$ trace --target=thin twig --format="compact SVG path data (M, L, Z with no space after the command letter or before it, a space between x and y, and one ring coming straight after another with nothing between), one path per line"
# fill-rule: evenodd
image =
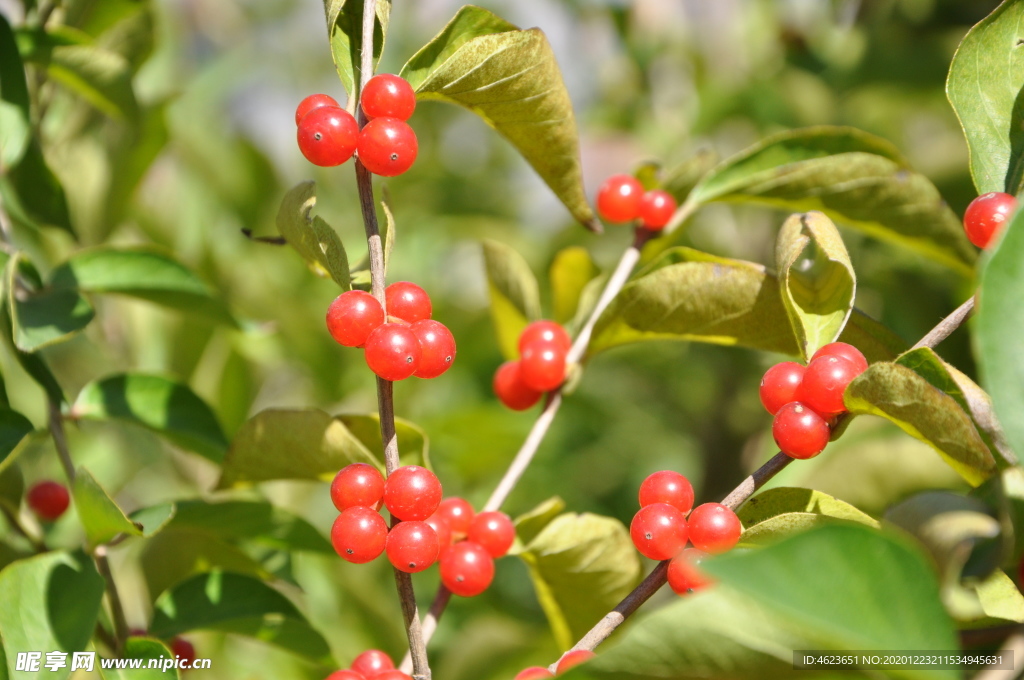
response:
M924 347L933 348L944 340L956 330L966 319L974 309L976 302L977 295L973 295L945 318L915 344L911 349L918 349Z
M124 611L117 587L112 574L107 557L107 545L101 545L94 548L93 555L98 570L105 581L114 625L114 651L119 657L123 649L128 632Z
M69 483L73 484L76 475L74 465L71 459L67 443L60 403L50 397L48 401L49 428L61 463Z

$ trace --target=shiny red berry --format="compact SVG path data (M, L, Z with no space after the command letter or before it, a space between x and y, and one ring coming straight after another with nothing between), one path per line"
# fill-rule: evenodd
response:
M831 433L828 423L813 410L799 402L792 402L782 407L776 414L772 427L773 437L781 452L795 459L807 459L816 456L827 446Z
M558 674L564 673L570 669L586 662L596 657L595 653L587 650L577 650L568 652L562 656L557 665L556 669Z
M418 370L422 352L417 336L408 325L396 323L385 323L373 330L365 341L365 360L370 369L377 375L385 380L394 381L402 380L411 376Z
M639 491L639 501L641 508L656 503L664 503L672 506L685 515L692 507L694 499L693 487L685 476L671 470L662 470L648 476L641 485Z
M496 395L505 406L516 411L523 411L535 405L542 398L542 392L531 388L524 382L521 369L521 361L510 361L501 365L496 372L493 381L493 389Z
M797 389L802 381L806 368L801 364L794 362L782 362L771 367L764 375L761 382L759 391L761 403L770 414L775 415L785 404L795 401Z
M699 506L692 511L687 520L689 527L689 539L694 547L707 553L716 554L728 551L737 543L742 532L742 524L734 512L724 505L717 503L706 503Z
M676 210L677 203L673 196L667 192L660 190L653 190L645 193L641 199L639 217L644 228L653 231L658 231L662 229L668 224Z
M421 521L403 521L392 527L388 535L385 548L387 556L392 565L400 571L408 573L416 573L425 570L436 562L440 548L439 540L436 533L428 523Z
M336 670L324 679L327 680L366 680L366 678L361 674L355 671L348 669Z
M862 372L850 361L840 356L826 355L810 361L795 395L795 400L812 409L824 419L828 419L847 410L843 401L843 394L847 386Z
M456 346L454 338L448 328L436 320L424 319L411 324L411 328L418 338L421 350L421 358L414 376L427 379L439 377L453 365L456 353Z
M469 541L462 541L448 548L440 559L440 573L442 582L452 593L464 597L477 596L488 588L494 578L494 562L490 554L482 547Z
M439 557L441 552L452 543L452 531L449 522L440 515L440 511L437 511L425 520L425 523L429 525L434 531L437 537L439 546Z
M558 323L548 320L540 320L531 323L522 331L518 343L518 348L521 355L527 346L537 341L552 341L562 346L567 354L571 348L572 341L567 331Z
M171 641L169 646L172 653L176 657L181 659L183 667L187 665L190 669L192 664L196 658L196 651L194 645L187 640L176 636Z
M390 74L378 74L371 78L363 89L360 95L360 105L367 118L390 117L405 121L412 115L416 105L415 93L408 81L396 75Z
M418 143L414 131L404 121L389 117L380 117L369 121L360 132L358 138L359 161L372 173L382 176L391 177L399 175L407 171L415 161L418 151Z
M298 106L295 113L295 122L297 126L305 116L307 114L314 109L326 106L340 108L338 102L327 94L313 94L303 99Z
M609 177L598 191L596 203L598 212L605 220L615 223L629 222L639 217L642 198L645 192L639 181L634 177L622 174Z
M297 139L300 150L307 160L317 166L330 167L340 165L348 160L355 152L359 133L358 125L352 115L342 108L331 106L322 106L312 110L304 116L298 126Z
M841 342L833 342L822 347L812 355L811 361L827 355L838 356L846 359L853 363L856 369L858 374L867 369L869 365L867 360L863 354L855 347L847 343Z
M670 559L679 553L685 546L689 534L686 517L677 508L664 503L656 503L641 508L634 517L630 526L630 535L635 546L640 553L649 558L660 561Z
M558 388L565 379L567 353L562 344L556 340L549 341L539 340L531 343L523 349L520 361L520 371L522 380L529 388L541 392L547 392Z
M474 518L468 530L467 540L482 546L495 559L505 556L513 543L516 534L514 525L508 515L499 511L487 511L477 514Z
M382 500L384 485L384 477L374 466L363 463L355 463L347 466L338 472L331 484L330 493L333 504L341 512L351 507L360 506L376 509Z
M367 338L372 331L384 323L384 312L379 302L369 293L358 290L351 290L341 294L332 302L328 309L326 319L328 329L333 338L340 344L347 347L359 347L365 344Z
M714 582L698 569L699 565L708 554L695 548L686 548L670 561L667 572L667 581L674 592L680 595L684 595L691 591L697 591L710 585Z
M29 489L26 495L26 500L29 507L40 519L47 521L56 521L68 508L70 501L69 493L66 487L59 483L47 480L37 483Z
M460 539L465 537L473 520L475 513L470 503L464 499L459 497L443 498L436 513L447 521L455 538Z
M385 480L384 491L384 503L390 513L399 519L405 521L421 521L426 519L437 510L442 497L442 486L434 473L420 466L410 465L398 468Z
M364 676L367 680L372 680L377 677L380 673L394 669L394 664L391 658L383 651L372 649L361 653L355 658L350 666L350 669L359 673Z
M385 288L385 297L388 316L396 317L410 324L425 319L429 319L432 313L432 305L429 297L425 290L414 283L402 281L393 283Z
M331 541L337 553L345 560L357 564L365 563L374 560L384 551L388 530L387 524L381 515L368 507L356 506L344 510L333 523L331 531Z
M965 231L970 241L978 247L985 248L990 245L994 237L1011 217L1017 206L1016 198L1009 194L998 192L991 192L979 196L970 203L964 214L964 223Z
M515 676L514 680L542 680L555 677L555 675L545 668L537 666L533 666L522 670Z

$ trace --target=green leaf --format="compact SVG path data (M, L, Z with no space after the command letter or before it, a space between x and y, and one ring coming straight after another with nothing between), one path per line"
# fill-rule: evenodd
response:
M912 171L896 150L886 141L851 128L821 126L785 132L770 137L725 161L702 180L691 194L689 200L700 205L712 201L753 202L793 211L821 211L836 222L858 229L876 237L911 248L968 276L972 274L977 252L966 239L959 219L944 202L938 191L927 178Z
M780 229L776 244L776 267L780 277L782 298L803 357L807 361L820 347L835 341L845 326L853 307L856 289L856 277L845 246L834 224L823 213L811 212L791 216Z
M72 490L76 511L84 529L90 545L97 546L107 542L122 533L134 536L141 536L143 531L130 520L109 495L83 466L77 470Z
M541 605L546 614L560 648L568 648L585 633L608 611L614 607L638 582L642 574L640 561L626 528L617 520L592 514L566 513L551 521L528 543L519 556L527 565Z
M77 252L66 262L57 268L51 276L52 286L60 290L78 290L89 293L126 295L178 310L200 314L232 325L236 324L223 302L212 295L210 290L196 275L169 255L147 247L125 248L102 247Z
M172 663L176 657L163 642L150 637L128 637L121 657L125 659L142 659L142 669L101 669L98 663L96 667L100 672L100 676L105 680L174 680L180 677L179 670L168 664L167 671L163 670L162 665L156 668L146 668L152 659L167 659Z
M390 262L392 253L394 248L396 237L396 225L393 213L390 205L391 203L390 193L385 185L382 190L381 207L385 217L384 229L382 234L384 267L385 275Z
M334 555L333 546L306 520L264 501L240 501L208 502L200 500L188 500L176 502L177 510L169 524L169 528L208 532L229 540L247 540L279 550L292 551L311 551Z
M8 215L15 223L31 228L52 227L64 230L75 237L65 193L61 183L48 166L38 141L33 138L24 150L19 164L0 175L0 198Z
M742 544L755 544L768 540L773 540L833 520L853 522L876 528L880 526L878 522L852 505L821 492L810 489L778 487L763 492L749 499L736 513L746 528L741 538Z
M58 404L62 404L66 401L62 389L45 362L39 355L23 352L15 346L13 338L13 330L9 312L9 304L5 297L9 295L9 287L5 286L4 294L5 299L0 301L0 329L4 342L14 355L18 362L30 377L42 387L50 400ZM3 279L7 280L6 274Z
M277 217L277 227L284 238L299 254L314 273L322 277L329 276L344 290L350 290L352 286L348 260L345 250L335 231L321 218L310 214L316 203L316 184L308 180L297 185L287 193L282 201Z
M1024 597L1014 582L1003 571L997 570L980 583L969 584L965 587L974 592L980 605L983 615L970 621L972 627L991 627L1011 621L1020 623L1024 621Z
M79 394L71 410L72 418L101 419L117 419L143 426L156 432L182 448L194 451L218 464L223 460L228 443L211 408L187 386L160 376L134 373L112 376L87 384Z
M34 431L32 423L23 415L15 411L5 408L0 408L0 462L6 459L24 439Z
M400 74L414 86L418 99L443 101L463 106L479 116L503 136L518 150L578 221L593 230L600 231L600 227L586 199L582 182L578 134L571 102L552 50L543 32L538 29L521 30L480 7L464 6L441 32L407 62Z
M168 526L176 514L177 508L176 503L162 503L157 505L142 508L131 513L129 517L133 524L141 527L142 535L147 538L158 533Z
M429 440L422 428L407 420L395 417L395 425L401 465L418 465L431 468L429 453ZM378 414L341 414L334 418L344 425L352 435L361 442L364 447L376 456L377 465L383 470L384 452L380 428L380 419Z
M1024 211L1017 211L981 272L977 315L973 337L982 383L991 396L995 411L1004 428L1010 448L1020 456L1024 455L1024 392L1019 388L1024 382L1024 360L1014 339L1024 337L1024 319L1019 312L1020 296L1024 294L1024 272L1019 264L1024 260Z
M600 270L591 258L589 253L585 248L574 246L559 251L555 256L549 271L551 286L554 320L563 325L572 321L579 307L581 298L588 283L600 274Z
M244 424L234 438L223 463L222 475L218 487L222 488L276 479L307 479L328 481L344 466L357 462L368 463L383 469L382 464L367 447L340 421L317 409L295 410L273 410L262 411Z
M263 566L241 548L226 540L207 531L167 528L143 542L140 563L151 601L170 588L197 574L204 574L216 570L247 574L255 578L267 580L273 577Z
M19 512L23 495L25 490L24 476L19 466L15 465L8 465L0 468L0 505L6 506L7 509L14 513Z
M85 554L54 551L11 563L0 572L0 632L7 659L7 669L16 679L29 676L14 670L17 652L32 651L60 651L68 653L84 651L92 635L100 612L105 583ZM56 671L43 670L38 677L62 680L70 675L70 664Z
M502 353L508 359L518 358L518 338L528 323L541 317L541 308L537 281L525 259L511 247L492 240L484 240L482 245L491 304L491 314Z
M22 255L14 255L8 267L6 286L12 293L8 299L10 316L13 321L13 336L15 345L21 350L30 353L47 346L67 340L90 323L95 314L91 304L75 290L32 286L36 272Z
M970 169L978 193L998 192L1019 193L1024 179L1024 118L1020 94L1024 86L1024 54L1021 50L1020 26L1024 16L1024 4L1017 0L1006 0L967 33L952 60L946 84L947 96L964 130L970 153Z
M555 496L541 503L533 509L515 518L514 523L516 531L516 539L524 545L529 543L547 526L557 517L563 513L566 507L566 503L561 497ZM517 552L521 551L521 547Z
M31 138L30 99L23 65L11 27L6 18L0 14L0 169L9 168L17 165L26 149Z
M330 663L330 650L322 636L313 629L291 601L272 587L250 576L221 572L214 572L195 576L164 593L156 602L150 634L164 639L192 630L219 630L248 635L319 662Z
M704 149L699 151L670 170L666 171L661 182L661 188L673 195L679 204L683 204L691 192L701 179L705 175L712 169L717 162L717 154L712 150Z
M363 2L359 0L324 0L324 7L332 55L338 75L350 98L355 98L358 93L361 74L361 61ZM378 0L376 4L376 20L374 28L373 63L375 67L384 48L392 0Z
M901 365L883 362L872 365L848 386L844 395L844 402L851 413L879 415L893 422L906 432L932 446L954 470L973 486L977 486L997 471L994 458L975 428L969 416L953 398L935 387L912 370Z

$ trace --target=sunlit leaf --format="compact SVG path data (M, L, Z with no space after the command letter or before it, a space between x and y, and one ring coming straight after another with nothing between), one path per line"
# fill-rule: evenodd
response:
M591 258L589 252L581 247L570 247L557 252L549 272L553 305L554 320L561 324L566 324L573 319L579 307L583 292L589 282L599 275L600 271Z
M355 97L358 91L361 74L362 23L364 3L360 0L324 0L324 8L332 54L338 75L350 97ZM391 0L376 0L376 20L374 28L373 65L377 63L383 50L390 17Z
M316 204L316 186L314 182L302 182L289 191L282 201L277 217L277 227L288 243L296 250L313 272L320 276L329 276L344 290L351 290L351 279L347 254L336 232L320 216L311 216L310 212Z
M95 666L104 680L174 680L181 678L178 669L174 668L175 656L164 642L150 637L137 637L131 636L125 643L123 653L124 659L142 659L141 669L103 669L99 663ZM148 668L149 661L157 659L168 659L166 671L162 660L156 668Z
M492 240L483 240L483 252L491 304L491 314L502 353L509 359L518 358L518 340L522 331L528 323L539 318L541 314L539 293L537 281L525 259L516 251L508 246Z
M746 545L776 540L789 534L832 521L854 522L875 528L879 527L878 522L852 505L821 492L810 489L778 487L763 492L749 499L737 512L745 528L740 541Z
M80 467L77 471L72 491L76 511L90 545L97 546L107 542L119 534L141 536L143 532L125 514L85 467Z

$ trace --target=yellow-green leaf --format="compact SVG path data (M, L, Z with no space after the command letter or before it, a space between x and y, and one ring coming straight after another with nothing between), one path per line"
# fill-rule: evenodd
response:
M540 301L537 281L525 259L518 252L506 245L492 240L483 240L483 252L491 304L491 314L502 353L509 359L518 358L518 339L526 325L540 317Z
M280 232L287 242L297 251L313 272L322 277L329 276L344 290L350 290L352 286L347 255L343 246L335 231L321 218L310 214L316 203L316 186L314 182L309 181L301 183L289 191L284 198L277 216L277 225Z
M332 55L340 80L351 98L357 97L361 76L362 21L364 4L362 0L324 0L324 8ZM383 50L388 27L392 0L376 0L376 20L374 28L373 63L375 67Z
M142 530L133 523L99 484L87 469L80 467L77 471L72 490L77 514L83 526L90 545L96 546L106 542L122 533L135 536L142 536Z
M578 309L583 292L589 282L599 275L600 271L585 248L575 246L561 250L556 254L549 271L552 295L554 320L562 324L572 321Z

